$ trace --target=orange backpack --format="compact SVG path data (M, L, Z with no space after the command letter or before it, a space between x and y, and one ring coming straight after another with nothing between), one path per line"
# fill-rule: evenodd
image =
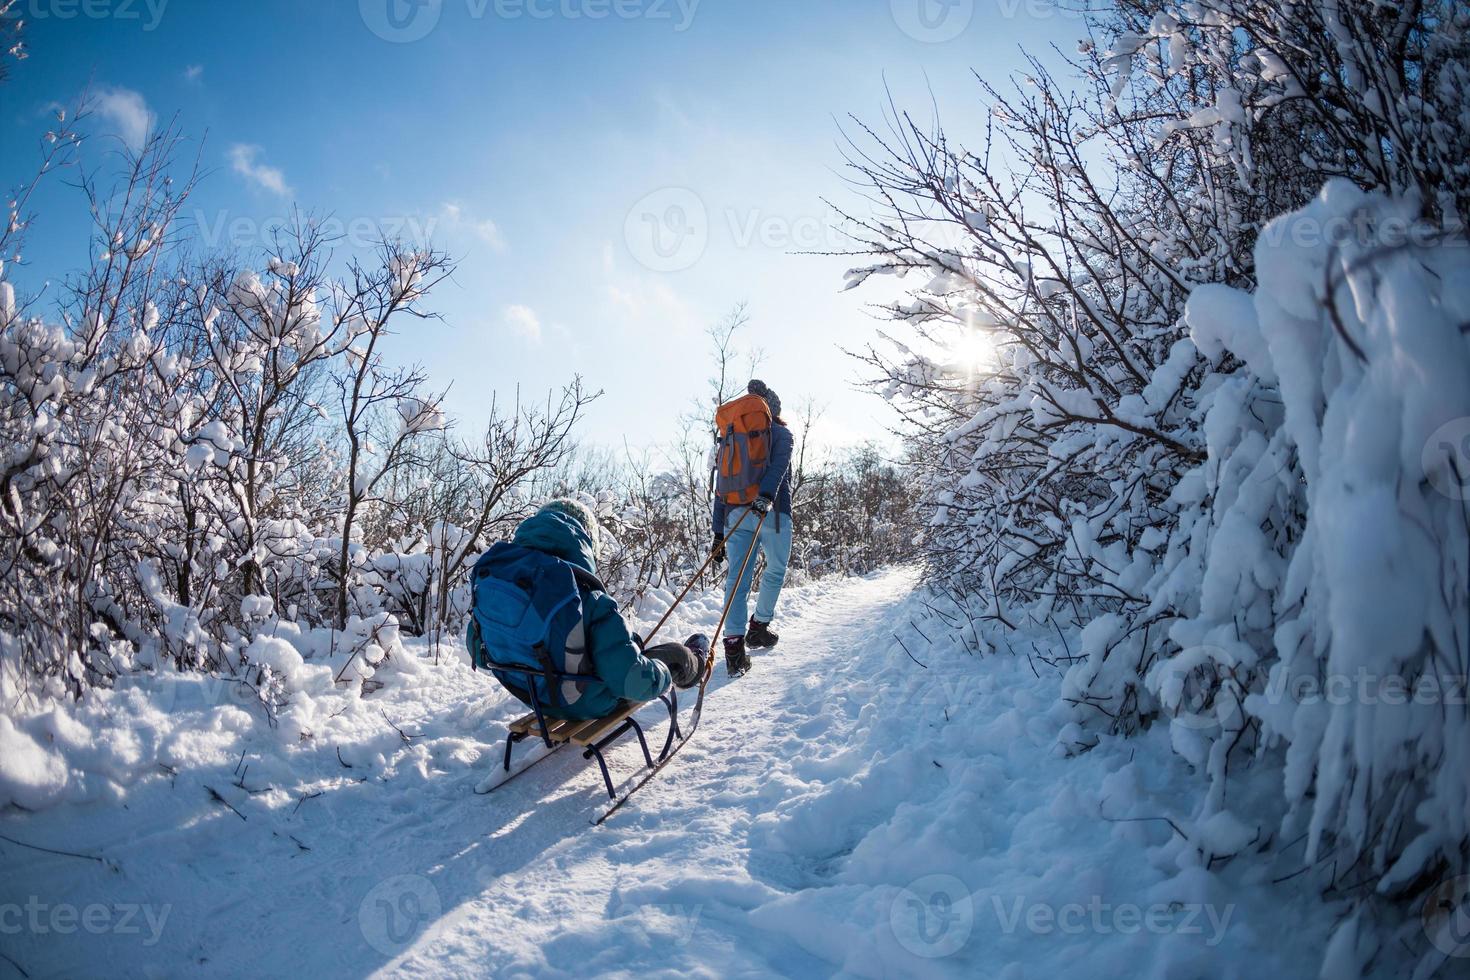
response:
M750 504L759 496L760 484L769 463L773 417L766 400L757 394L747 394L721 405L716 412L717 446L717 466L716 493L727 505L736 506Z

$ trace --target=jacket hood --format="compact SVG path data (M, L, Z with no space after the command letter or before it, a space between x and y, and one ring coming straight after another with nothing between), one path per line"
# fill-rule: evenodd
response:
M580 522L566 513L555 510L543 509L520 524L513 537L514 543L541 551L568 562L590 574L596 575L596 552L592 536Z

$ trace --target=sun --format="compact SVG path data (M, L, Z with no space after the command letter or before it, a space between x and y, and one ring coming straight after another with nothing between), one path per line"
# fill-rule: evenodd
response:
M947 351L955 365L971 373L977 373L994 367L996 360L995 346L989 331L968 326L962 326L953 341L948 344Z

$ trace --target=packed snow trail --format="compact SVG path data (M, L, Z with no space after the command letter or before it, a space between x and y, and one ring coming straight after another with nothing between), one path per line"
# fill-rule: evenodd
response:
M780 647L756 654L754 671L732 683L718 666L699 733L664 774L600 829L588 824L607 800L596 767L569 748L488 797L471 790L500 759L504 727L520 707L460 660L403 667L381 692L348 702L303 748L227 709L182 724L175 709L163 754L178 763L101 801L0 819L6 837L102 860L43 853L0 841L0 949L31 976L129 975L454 976L730 975L1303 977L1331 923L1331 909L1267 880L1241 881L1206 869L1208 847L1237 848L1245 827L1191 828L1175 806L1191 776L1161 731L1063 759L1054 704L1060 675L1024 654L974 657L945 619L909 595L915 575L902 571L795 588L783 602ZM712 626L719 606L707 596L676 613L669 635ZM608 753L615 780L637 775L642 758L633 740ZM54 913L98 906L93 929ZM1192 834L1185 847L1163 817Z
M409 974L447 968L452 972L475 972L484 964L542 972L698 970L719 974L749 937L699 950L696 935L708 904L641 898L676 885L729 893L736 909L765 891L749 880L746 838L751 820L772 799L767 788L775 767L795 756L828 725L810 703L821 672L861 644L865 635L908 590L912 582L901 574L854 581L789 606L780 645L773 651L753 651L754 670L731 682L718 662L698 734L662 774L601 829L587 827L604 801L595 765L570 752L504 789L517 798L493 801L500 812L473 849L484 856L483 890L436 922L428 942L419 942L393 965ZM614 774L636 775L639 754L631 739L612 754ZM772 961L755 958L750 967L768 973L793 954L786 952ZM557 827L530 828L566 802ZM687 947L673 960L664 946ZM644 933L630 950L627 933ZM528 848L511 843L524 835Z

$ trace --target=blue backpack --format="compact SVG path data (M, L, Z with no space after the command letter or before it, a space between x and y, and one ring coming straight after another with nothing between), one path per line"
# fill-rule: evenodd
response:
M474 667L487 669L520 700L545 707L569 707L581 698L589 681L598 681L586 644L582 589L606 591L599 579L550 554L510 543L497 543L481 556L472 571L473 611L469 642Z

